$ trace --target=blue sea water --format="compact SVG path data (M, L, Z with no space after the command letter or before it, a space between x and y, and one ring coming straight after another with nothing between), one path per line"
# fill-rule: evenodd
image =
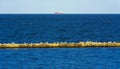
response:
M9 14L0 14L0 43L9 43L13 42L18 43L24 43L24 42L28 43L51 42L70 42L89 41L99 41L103 42L104 41L114 41L119 42L120 40L120 15L118 14L111 15L107 14L108 15L103 14L99 15L99 14L90 15L70 14L57 15L49 14L44 15L38 14L13 14L15 15ZM120 69L120 48L106 48L102 47L104 48L40 48L32 49L34 48L26 49L28 48L18 49L0 49L0 69Z
M34 49L32 48L30 49L26 48L24 49L0 49L0 69L120 69L120 48L38 48Z
M71 42L88 41L120 41L120 16L119 14L113 15L91 15L87 15L71 14L58 15L50 14L42 15L34 14L28 15L30 14L22 15L23 14L15 15L9 15L5 14L7 15L0 15L0 43L9 43L13 42L18 43L25 43L23 42L29 43L34 42L32 43L45 42Z

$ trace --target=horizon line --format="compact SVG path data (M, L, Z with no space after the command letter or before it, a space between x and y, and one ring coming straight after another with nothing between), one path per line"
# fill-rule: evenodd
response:
M48 13L0 13L0 15L9 14L37 14L46 15L50 14L51 15L63 15L72 14L70 15L75 14L79 14L81 15L84 14L82 15L89 14L87 15L92 14L112 14L110 15L115 14L120 14L120 13L68 13L60 14Z

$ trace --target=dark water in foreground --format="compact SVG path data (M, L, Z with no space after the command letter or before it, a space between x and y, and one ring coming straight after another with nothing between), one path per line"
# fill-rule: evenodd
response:
M43 49L39 48L41 49L0 49L0 69L119 69L120 67L120 48L41 48Z

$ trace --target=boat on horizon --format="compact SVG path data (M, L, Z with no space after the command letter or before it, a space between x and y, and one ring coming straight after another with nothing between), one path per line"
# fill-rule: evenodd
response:
M57 11L53 14L63 14L63 11Z

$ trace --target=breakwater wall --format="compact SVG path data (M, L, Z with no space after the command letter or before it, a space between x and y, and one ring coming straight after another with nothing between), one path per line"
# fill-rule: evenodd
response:
M27 43L19 44L12 42L14 43L8 43L0 44L0 48L73 48L86 47L120 47L120 42L96 42L89 41L85 42L81 42L77 43L72 42L66 43L68 42L62 42L58 43L60 42L48 43L49 42L41 43L43 42L37 43Z

